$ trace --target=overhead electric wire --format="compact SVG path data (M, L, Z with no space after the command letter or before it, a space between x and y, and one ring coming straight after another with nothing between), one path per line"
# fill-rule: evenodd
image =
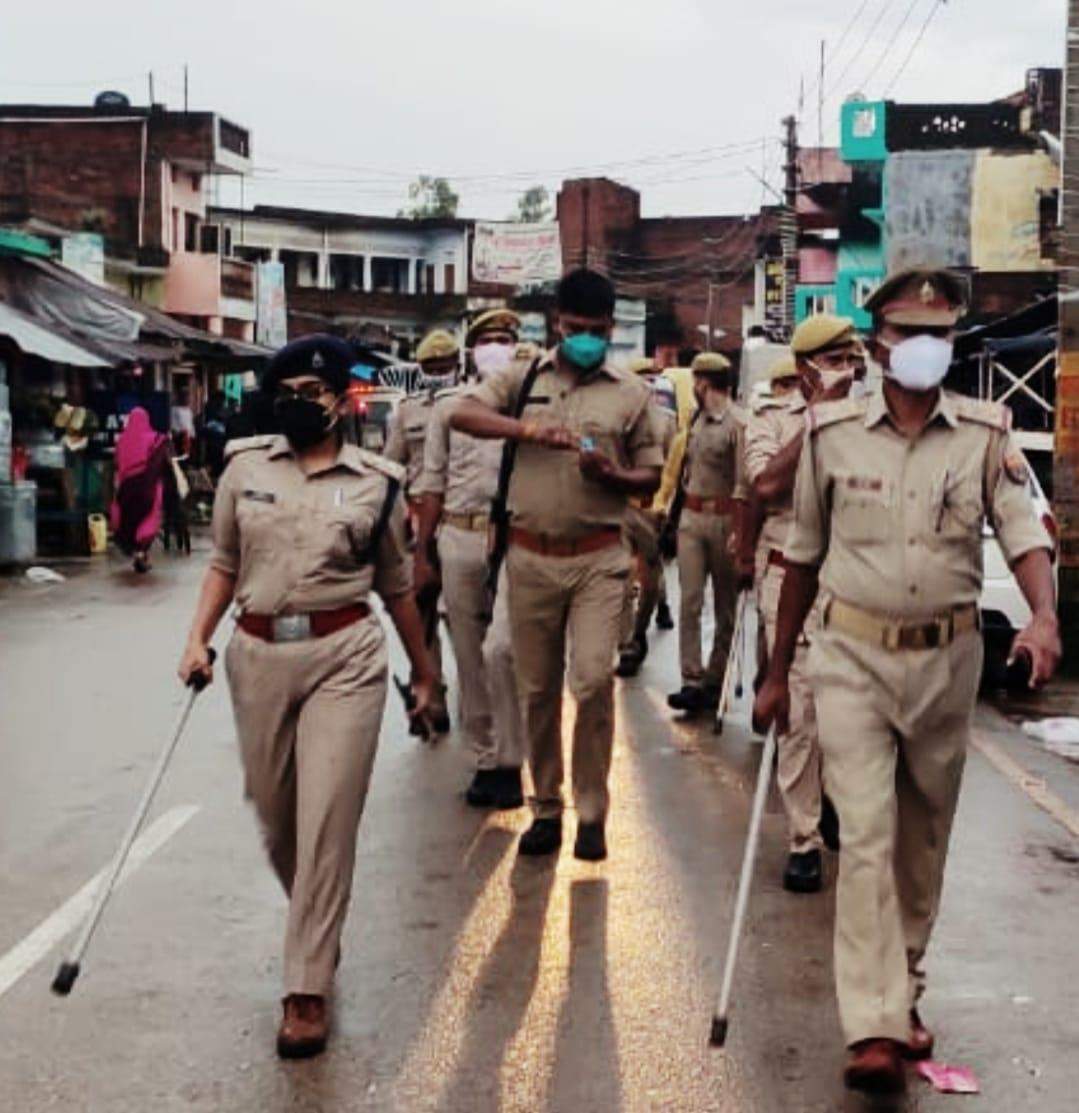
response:
M824 100L825 105L831 101L847 76L853 69L862 56L869 45L888 12L892 7L894 0L883 0L882 6L876 17L862 41L861 45L835 80L825 91Z
M936 0L929 12L907 54L891 81L884 91L885 97L889 94L902 76L922 41L928 29L938 10L942 7L946 0Z
M887 41L877 60L862 83L861 88L868 88L882 67L888 56L895 47L921 0L911 0L900 22Z

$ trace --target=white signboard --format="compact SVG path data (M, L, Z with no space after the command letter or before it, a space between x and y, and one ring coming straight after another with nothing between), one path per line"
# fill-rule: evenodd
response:
M105 256L103 235L95 233L76 233L62 237L61 260L63 265L94 284L105 285Z
M518 286L527 284L556 281L562 276L562 257L558 222L530 224L501 222L497 223L476 223L474 236L472 270L474 281Z
M258 263L257 286L256 342L272 349L281 348L287 341L287 319L285 293L284 264L277 262Z

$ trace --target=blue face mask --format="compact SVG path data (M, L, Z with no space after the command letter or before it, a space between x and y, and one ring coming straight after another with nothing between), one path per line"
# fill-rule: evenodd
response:
M589 333L578 333L562 338L561 351L569 362L581 370L590 370L601 364L607 353L609 342L606 338L595 336Z

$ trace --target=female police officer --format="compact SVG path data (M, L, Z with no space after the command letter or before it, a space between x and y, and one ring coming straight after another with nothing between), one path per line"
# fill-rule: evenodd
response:
M357 831L377 744L386 689L387 660L382 629L367 601L372 587L380 595L412 661L417 714L424 714L431 696L432 674L414 601L403 538L403 515L395 496L403 472L398 465L342 442L338 419L354 356L349 345L331 336L311 336L286 345L271 361L263 381L284 435L232 441L214 505L213 550L179 672L185 681L195 672L212 675L208 644L229 603L237 603L237 628L228 648L226 663L245 774L245 788L256 809L274 869L290 899L285 949L283 1018L276 1045L282 1058L319 1054L328 1035L327 994L332 984L351 887Z

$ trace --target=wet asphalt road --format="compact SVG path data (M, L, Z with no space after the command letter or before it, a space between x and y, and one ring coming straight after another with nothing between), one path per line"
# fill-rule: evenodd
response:
M657 636L642 676L620 687L608 863L576 863L567 844L557 862L517 860L514 839L527 822L524 811L485 817L463 805L468 760L452 736L432 750L407 737L399 704L390 702L366 814L336 999L333 1045L319 1061L285 1065L274 1058L284 901L264 862L253 818L243 801L226 690L220 683L202 698L150 818L161 845L125 880L106 916L73 996L61 1001L47 991L62 946L36 957L29 947L110 856L182 700L173 673L204 558L161 560L152 576L138 580L118 561L69 567L69 582L47 588L0 580L0 1108L6 1111L338 1110L527 1111L813 1111L870 1109L839 1085L843 1055L830 979L832 889L817 898L782 893L783 825L777 800L769 808L727 1050L711 1051L706 1043L759 749L746 729L744 704L718 738L706 727L671 723L663 698L677 679L675 634ZM993 709L982 707L979 727L999 761L972 753L951 856L944 908L931 956L926 1018L938 1031L940 1057L973 1067L983 1086L980 1109L1059 1113L1077 1108L1079 840L1000 771L1010 760L1048 784L1067 816L1079 811L1079 767L1035 750ZM935 1111L959 1104L915 1080L904 1108Z

